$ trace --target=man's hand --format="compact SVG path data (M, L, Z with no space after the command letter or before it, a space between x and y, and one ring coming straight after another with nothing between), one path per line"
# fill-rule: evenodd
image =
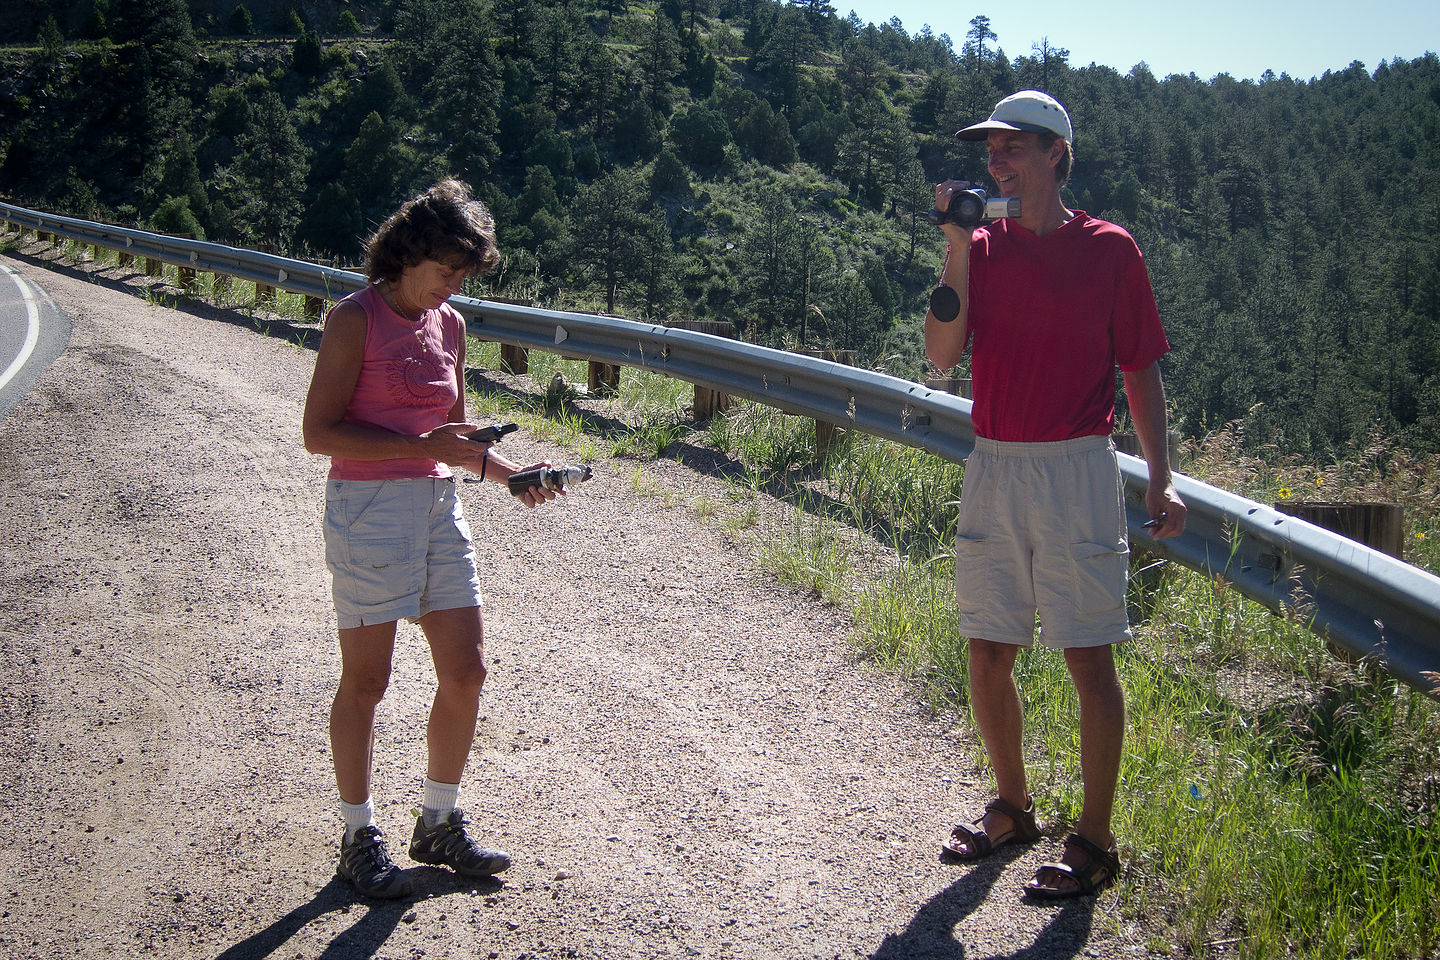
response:
M1147 511L1151 519L1145 525L1149 530L1150 536L1156 539L1161 539L1179 536L1185 531L1187 509L1174 487L1173 482L1162 485L1151 484L1147 490L1146 499Z

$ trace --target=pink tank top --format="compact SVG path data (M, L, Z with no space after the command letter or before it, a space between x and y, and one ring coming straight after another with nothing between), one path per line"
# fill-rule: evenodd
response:
M458 395L457 369L460 339L464 330L464 320L448 303L424 313L418 323L399 316L389 307L374 284L345 298L360 305L366 311L367 321L363 362L344 420L412 436L419 436L447 422ZM339 480L374 480L452 476L449 465L423 458L356 460L334 457L328 478Z

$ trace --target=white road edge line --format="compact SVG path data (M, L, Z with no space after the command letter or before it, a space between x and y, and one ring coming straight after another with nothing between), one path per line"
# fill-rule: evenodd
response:
M28 325L25 341L19 353L0 376L0 389L7 385L23 367L33 352L38 342L39 330L39 313L37 305L37 299L30 286L20 274L7 265L0 263L0 269L10 276L24 298L26 305Z

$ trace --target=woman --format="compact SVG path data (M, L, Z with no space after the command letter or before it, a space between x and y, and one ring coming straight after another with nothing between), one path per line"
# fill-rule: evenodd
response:
M499 261L493 219L462 183L447 179L400 207L365 244L368 287L339 301L327 317L302 420L306 450L332 457L326 492L325 542L338 620L342 671L330 718L331 743L345 829L337 871L364 895L394 899L411 893L411 879L393 863L374 817L370 790L375 712L387 686L399 618L418 623L430 647L438 684L427 727L428 764L422 803L408 853L419 863L444 864L466 876L489 876L509 867L507 854L482 848L467 832L467 817L457 806L460 778L472 743L485 673L480 588L469 530L456 495L452 467L463 467L502 485L518 467L485 444L466 439L479 425L466 422L464 385L465 329L463 319L447 302L467 277L491 270ZM530 508L554 497L553 492L534 486L521 498Z

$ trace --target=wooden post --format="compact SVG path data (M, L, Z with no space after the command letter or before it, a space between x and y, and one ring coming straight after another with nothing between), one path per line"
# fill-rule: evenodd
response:
M728 410L731 403L730 395L696 383L694 390L693 416L696 421L701 422L708 421ZM728 321L682 320L671 325L677 328L730 338L734 338L735 332L734 324Z
M1300 518L1402 560L1404 544L1404 507L1397 503L1311 502L1281 501L1273 504L1277 511Z
M255 302L257 306L269 302L273 302L276 298L276 288L273 286L256 282Z
M190 291L194 287L197 277L197 271L192 267L186 266L184 267L177 267L179 285L183 290ZM176 238L187 240L195 240L195 235L187 233L173 234Z
M926 378L925 385L928 389L939 390L968 399L973 399L972 393L971 378L949 377L939 377L937 378Z
M160 276L163 271L163 263L158 259L146 257L145 260L145 275L151 277Z
M325 302L323 298L305 294L303 311L306 318L314 320L320 318L323 314Z
M1314 502L1281 501L1272 504L1277 511L1312 523L1402 560L1404 537L1403 506L1394 503ZM1356 654L1327 637L1326 644L1330 652L1338 659L1353 663L1358 661Z
M620 372L620 366L592 360L588 362L587 373L587 390L593 395L602 396L611 395L618 391Z
M840 425L817 419L815 432L816 440L816 462L825 462L846 433ZM851 350L801 350L800 354L852 366L855 359L855 352Z
M118 251L117 254L117 266L123 267L131 265L134 260L134 256L128 252Z
M528 352L525 347L501 342L500 349L501 366L504 371L514 375L522 375L528 372Z
M1143 452L1137 434L1132 430L1114 433L1112 439L1117 451L1138 457L1143 458ZM1169 430L1168 435L1168 449L1171 469L1178 471L1180 463L1179 459L1181 435L1177 430Z

